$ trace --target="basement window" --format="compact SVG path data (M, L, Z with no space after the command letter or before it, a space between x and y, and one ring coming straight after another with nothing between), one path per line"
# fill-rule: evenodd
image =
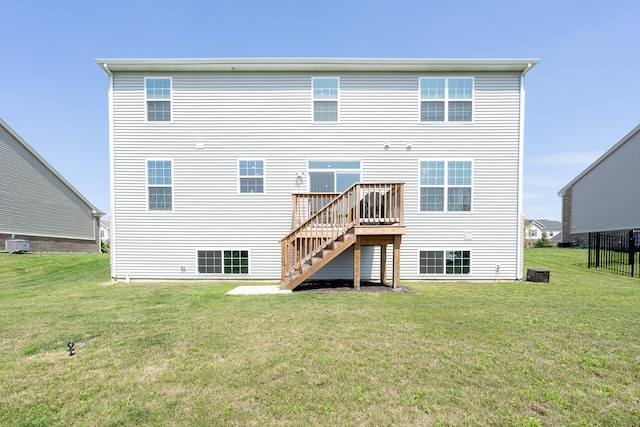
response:
M248 250L203 250L197 252L198 260L198 272L201 274L249 274L249 254Z
M454 250L432 251L427 250L419 252L419 268L420 274L442 274L451 275L470 274L471 255L469 250Z

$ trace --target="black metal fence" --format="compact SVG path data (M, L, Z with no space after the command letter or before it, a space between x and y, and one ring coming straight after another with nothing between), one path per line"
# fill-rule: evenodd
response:
M589 233L589 245L588 268L602 268L618 274L627 275L634 277L640 277L640 230L626 230L628 231L604 232L597 232Z

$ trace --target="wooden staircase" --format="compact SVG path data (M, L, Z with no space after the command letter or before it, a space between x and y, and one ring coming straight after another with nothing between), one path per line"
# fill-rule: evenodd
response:
M282 269L280 289L291 290L298 286L351 246L357 243L359 263L359 249L361 242L361 236L371 243L376 236L386 243L388 236L404 234L403 217L403 183L357 183L342 193L293 193L294 219L294 229L281 240L282 252ZM357 282L359 287L359 265L357 269L358 275Z

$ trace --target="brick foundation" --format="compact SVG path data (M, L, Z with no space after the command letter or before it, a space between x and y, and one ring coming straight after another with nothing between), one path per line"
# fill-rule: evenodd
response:
M26 240L30 242L30 252L78 252L93 253L101 251L99 242L93 240L71 239L22 235L15 234L15 239ZM5 240L12 240L12 234L0 234L0 251L5 251Z

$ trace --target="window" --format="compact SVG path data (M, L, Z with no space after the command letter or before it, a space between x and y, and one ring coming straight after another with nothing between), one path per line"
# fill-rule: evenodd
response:
M147 108L147 121L151 122L160 121L171 121L171 78L145 78L145 85Z
M537 237L537 230L535 229L530 229L530 236L533 237Z
M472 161L420 161L420 211L428 212L445 211L453 212L456 211L471 211L471 205L472 173Z
M247 250L206 250L204 251L198 251L197 255L198 259L198 272L202 274L249 274L249 255Z
M441 274L444 272L443 251L420 251L420 274Z
M169 160L148 160L147 165L148 205L149 211L172 211L172 162Z
M323 77L321 78L312 78L313 102L313 122L338 122L338 103L339 81L338 77Z
M240 193L264 193L264 161L260 160L239 160L239 185Z
M453 250L455 251L446 251L446 274L470 274L470 251Z
M448 250L444 251L419 251L419 262L420 274L470 274L470 251L466 250Z
M473 87L474 82L472 78L419 78L420 102L420 122L468 122L472 121Z
M349 188L351 185L360 181L360 161L309 161L309 191L316 193L329 193L342 192Z

